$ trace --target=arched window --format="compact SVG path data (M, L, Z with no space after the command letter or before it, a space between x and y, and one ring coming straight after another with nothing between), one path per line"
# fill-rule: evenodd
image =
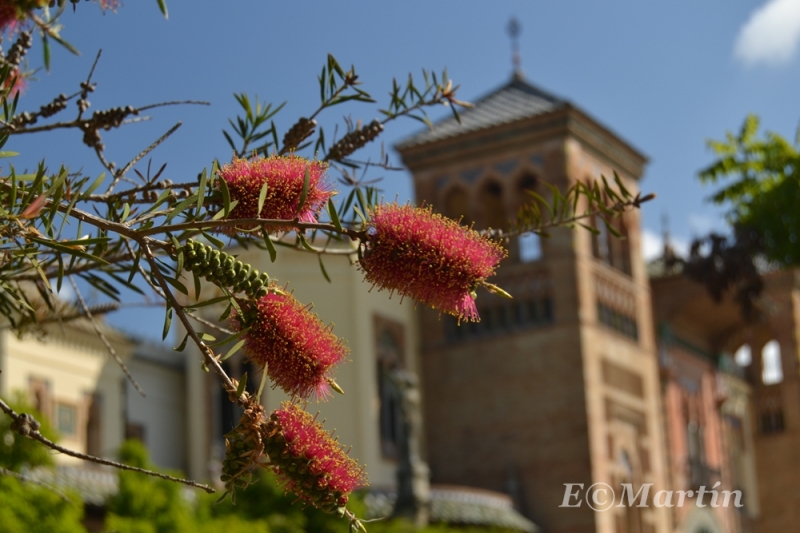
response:
M468 193L462 187L455 187L448 192L445 198L444 213L447 217L457 220L462 220L462 223L468 224L472 222L470 214Z
M737 364L742 367L746 367L750 365L752 361L752 354L750 346L748 344L744 344L738 348L734 355L734 359Z
M775 340L771 340L762 348L762 382L766 385L779 383L783 381L783 372L781 358L781 352L779 343Z
M481 199L483 210L482 227L485 229L489 228L494 229L506 230L508 226L508 218L503 198L503 190L501 185L494 181L486 183L482 189Z
M631 257L627 226L624 216L607 220L592 216L592 225L598 231L593 235L592 242L593 255L601 261L629 275L631 274Z
M532 233L526 233L518 237L516 243L516 254L520 262L527 263L541 260L542 254L541 238L538 234ZM533 199L526 191L536 191L538 181L533 175L526 175L520 181L518 187L518 200L520 203L520 207L525 204L533 200Z

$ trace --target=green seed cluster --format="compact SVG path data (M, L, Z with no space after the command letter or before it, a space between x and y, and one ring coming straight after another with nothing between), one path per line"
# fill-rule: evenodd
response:
M242 292L253 298L265 297L268 292L269 277L267 273L262 273L228 254L213 247L197 241L190 240L178 251L184 254L184 269L195 273L210 282L229 287L235 292Z

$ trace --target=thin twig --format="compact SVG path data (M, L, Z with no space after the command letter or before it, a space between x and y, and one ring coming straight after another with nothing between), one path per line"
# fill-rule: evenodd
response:
M325 230L343 234L355 239L362 239L366 238L366 232L345 228L340 231L332 224L328 223L316 223L300 222L296 220L266 219L256 218L244 218L240 219L212 220L195 221L165 226L154 227L136 231L139 236L146 236L168 232L177 232L186 230L221 227L242 226L288 226L300 230L306 230L310 229Z
M177 105L204 105L209 106L212 104L206 101L184 100L180 101L172 101L164 102L153 104L146 105L137 109L139 111L143 111L154 108L166 106Z
M190 480L175 477L149 470L86 454L65 448L48 439L39 432L39 424L28 414L18 414L0 398L0 408L15 421L11 429L22 435L37 441L49 448L69 456L95 463L110 466L122 470L132 471L199 488L210 494L216 491L207 485Z
M95 332L103 343L109 353L115 360L123 372L142 397L146 396L143 390L138 383L133 377L127 367L119 356L102 331L93 316L89 307L86 303L72 275L71 274L68 278L79 302L86 316L90 322Z
M33 484L41 487L55 494L66 502L74 505L74 502L68 498L65 494L48 484L2 467L0 467L0 475L5 475L19 480L23 482Z
M182 126L182 122L178 122L163 135L149 146L142 151L120 170L120 175L125 175L134 165L162 143L170 136ZM112 187L117 184L115 182Z

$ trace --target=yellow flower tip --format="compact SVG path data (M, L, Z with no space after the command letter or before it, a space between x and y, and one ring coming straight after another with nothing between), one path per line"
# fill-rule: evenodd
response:
M485 288L490 292L498 295L505 298L512 299L514 297L498 286L488 282L484 281L482 283Z
M336 383L332 378L328 378L327 381L328 383L334 391L342 395L346 394L345 393L341 386Z

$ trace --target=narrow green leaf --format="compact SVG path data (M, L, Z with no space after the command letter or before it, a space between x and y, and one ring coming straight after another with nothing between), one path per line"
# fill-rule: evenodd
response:
M248 379L248 375L246 371L242 376L237 387L236 394L237 397L241 396L245 390L247 383Z
M166 19L168 19L168 12L165 0L157 0L158 6L162 14L165 18Z
M262 233L265 243L265 245L269 254L271 262L275 262L277 255L277 253L273 243L270 238L268 233L265 227L262 227Z
M299 243L307 250L311 252L316 252L316 250L310 246L305 237L302 233L298 232L297 235Z
M89 187L89 188L80 195L82 199L88 198L101 184L104 180L106 173L103 171Z
M130 273L128 278L128 282L131 283L135 276L138 271L138 267L142 253L142 249L138 249L136 253L133 263L130 269Z
M190 336L188 333L187 333L180 344L176 347L172 347L174 351L183 352L187 345L188 340Z
M44 239L29 236L27 238L42 245L56 250L60 252L69 254L74 257L78 257L103 264L108 264L108 262L103 259L79 250L68 247L56 242Z
M266 198L268 187L268 183L265 181L260 191L258 201L257 207L258 207L256 216L260 218L264 203Z
M220 179L218 183L222 197L223 203L223 211L226 217L227 217L230 212L230 193L227 185L224 179Z
M220 296L203 302L192 304L191 308L195 309L211 305L225 301L229 300L229 296Z
M630 193L625 187L621 179L616 171L613 171L614 179L620 191L625 198L630 198L631 194Z
M176 279L166 275L163 276L166 282L171 285L179 291L184 294L188 296L188 291L186 287L182 283Z
M307 198L310 180L310 166L306 166L304 177L303 187L302 190L297 209L298 217L301 212L303 208Z
M0 158L5 158L17 156L20 154L18 152L10 151L0 151Z
M51 71L50 70L51 64L51 53L50 49L49 40L46 34L42 34L43 57L43 61L47 72Z
M207 173L205 167L199 177L199 185L196 193L197 197L197 202L196 206L198 210L202 207L204 200L206 190L207 180Z
M318 254L318 259L320 268L323 275L328 282L331 283L331 280L325 268L322 258L322 254Z
M198 276L197 272L192 271L194 283L195 293L195 300L199 299L202 287L201 285L201 281L199 275Z
M367 224L367 220L365 216L358 207L358 206L353 205L353 209L358 216L361 220L363 224Z
M178 215L183 211L191 206L196 203L198 199L197 194L195 194L187 198L186 198L173 207L169 213L166 218L166 223L168 224Z
M221 361L224 361L229 358L240 350L245 343L247 339L242 339L233 346L221 359Z
M169 333L171 326L172 317L173 313L173 310L169 303L167 303L167 307L165 315L165 319L162 334L162 340L165 340Z
M225 345L231 342L238 340L242 337L248 332L249 328L245 328L240 331L213 344L208 346L212 348L217 348Z
M327 205L329 215L332 223L338 232L342 233L342 228L340 220L337 212L335 206L330 198L329 199Z
M219 249L224 249L225 245L223 241L211 235L204 231L201 231L201 233L205 238L209 240L209 242L215 246Z

